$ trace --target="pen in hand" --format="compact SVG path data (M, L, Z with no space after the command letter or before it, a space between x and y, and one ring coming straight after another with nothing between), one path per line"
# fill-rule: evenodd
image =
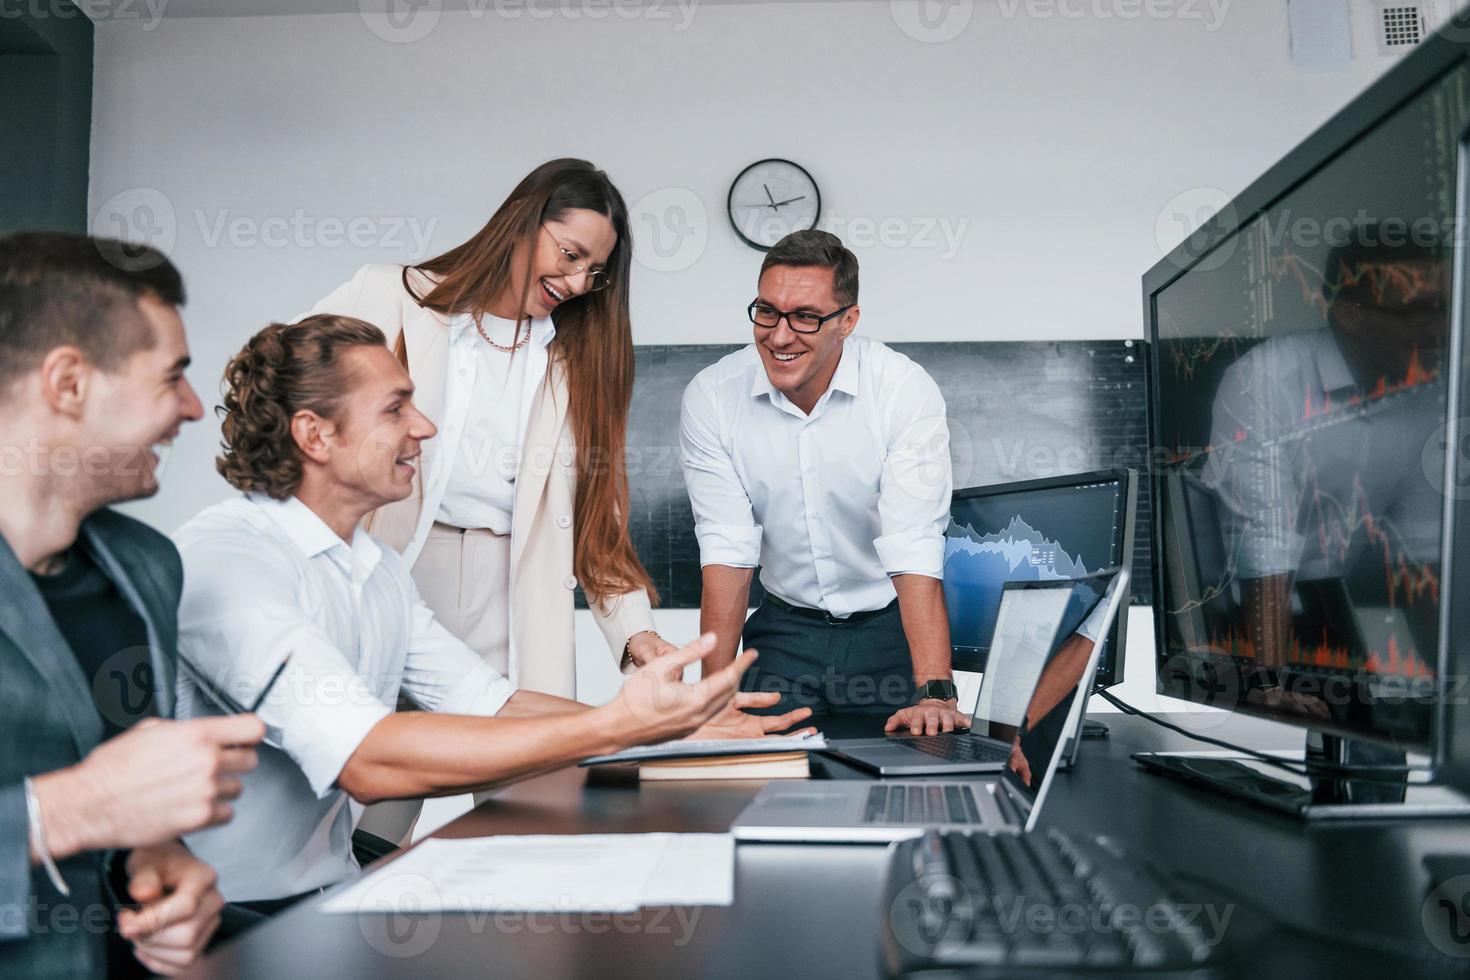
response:
M178 657L178 664L200 689L206 697L227 714L255 714L266 700L292 658L292 653L288 653L272 674L253 703L247 708L206 679L202 671L182 656Z
M247 713L254 714L265 701L269 694L291 660L292 653L288 653L267 682L254 702L249 708Z

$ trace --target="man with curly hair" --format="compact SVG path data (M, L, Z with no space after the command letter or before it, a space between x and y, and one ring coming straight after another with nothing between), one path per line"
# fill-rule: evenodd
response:
M750 652L698 684L683 684L682 671L713 648L710 635L655 660L631 677L613 702L598 708L517 688L438 622L417 594L407 561L359 526L367 513L411 493L421 444L437 430L413 403L413 382L376 327L348 316L314 315L293 324L273 324L252 338L226 369L220 473L244 495L207 509L176 534L186 570L180 627L180 650L210 678L209 687L243 701L255 699L283 663L287 666L259 711L269 733L233 824L191 836L190 845L216 863L224 897L268 914L357 872L352 834L366 804L484 789L628 746L690 735L757 735L785 729L807 713L757 718L738 709L772 704L774 696L736 693L739 677L754 659ZM180 684L181 710L200 715L219 711L205 688L186 677ZM401 693L426 711L394 712Z

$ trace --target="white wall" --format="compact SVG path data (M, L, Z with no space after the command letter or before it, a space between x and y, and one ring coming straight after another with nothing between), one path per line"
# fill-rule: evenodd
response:
M391 27L352 15L106 21L97 28L91 199L98 230L152 238L177 259L192 296L185 313L196 361L190 375L210 405L225 359L266 322L296 315L366 261L410 261L454 245L478 227L519 176L551 156L583 155L607 169L636 208L643 259L633 291L638 343L741 342L759 255L738 243L723 214L728 183L745 164L772 154L802 162L821 184L828 220L858 251L864 274L862 331L885 341L1141 337L1139 275L1183 235L1179 217L1236 192L1372 80L1389 63L1365 56L1337 74L1301 74L1289 64L1285 6L1272 0L1003 0L970 4L852 2L700 4L696 0L574 4L493 0L405 26L418 40L390 43ZM213 419L186 429L166 467L163 492L133 510L168 531L228 491L210 464L219 436ZM595 701L617 684L595 629L585 625L584 691ZM1132 654L1140 698L1151 693L1146 646ZM670 636L692 632L691 613L661 613Z

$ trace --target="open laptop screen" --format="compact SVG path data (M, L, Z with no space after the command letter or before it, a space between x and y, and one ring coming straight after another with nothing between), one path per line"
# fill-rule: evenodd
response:
M988 661L980 683L973 717L972 732L1008 742L1015 738L1072 596L1072 589L1060 582L1040 583L1011 582L1004 584L995 619Z
M1024 799L1034 803L1042 781L1065 741L1072 707L1078 695L1079 685L1091 664L1095 671L1092 643L1069 628L1069 622L1089 614L1103 598L1108 587L1116 581L1115 570L1074 580L1064 587L1047 590L1060 593L1062 599L1056 601L1064 610L1061 616L1053 616L1049 621L1058 626L1047 640L1045 658L1035 658L1042 665L1032 675L1026 702L1018 711L1006 705L1022 734L1003 777Z

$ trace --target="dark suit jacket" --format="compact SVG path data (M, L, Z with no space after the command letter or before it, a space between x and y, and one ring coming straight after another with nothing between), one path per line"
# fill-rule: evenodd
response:
M113 900L106 883L110 852L81 854L59 864L72 895L64 899L51 885L43 869L30 867L27 822L21 779L73 765L96 747L104 728L92 695L93 678L85 677L76 658L59 631L35 585L4 538L0 536L0 976L33 978L104 976L107 933L114 927ZM178 613L183 567L170 539L134 519L103 509L83 522L82 532L97 562L143 619L148 633L156 710L161 717L173 716Z

